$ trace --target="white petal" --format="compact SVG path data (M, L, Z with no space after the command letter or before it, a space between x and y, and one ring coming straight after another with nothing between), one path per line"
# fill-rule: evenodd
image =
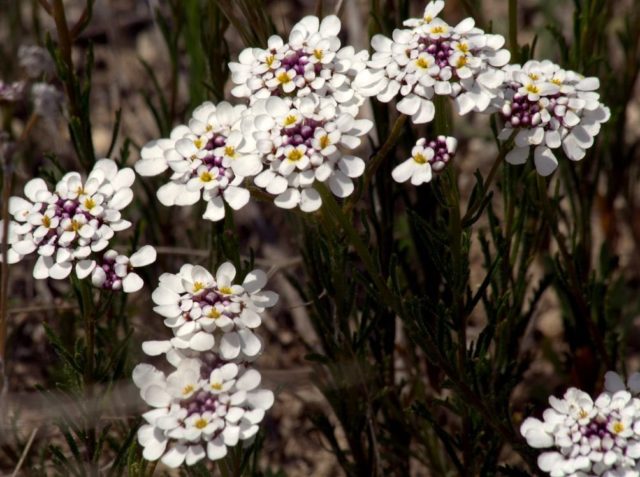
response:
M547 176L554 172L558 165L558 161L551 150L545 146L537 146L534 151L534 160L537 172L542 176Z
M171 468L178 468L184 461L186 456L187 450L187 445L177 443L162 457L161 462Z
M214 338L211 334L204 332L197 332L190 340L190 346L193 350L200 351L208 351L213 347L214 343Z
M313 212L319 209L322 204L322 200L320 195L317 190L309 187L304 189L301 193L300 200L300 209L305 212Z
M156 261L157 255L155 248L149 245L146 245L141 248L130 257L130 264L134 267L142 267L150 264Z
M126 277L122 281L122 288L125 293L132 293L136 292L142 288L144 284L143 280L138 274L134 273L128 273Z
M224 192L223 194L226 201L234 210L238 210L243 207L247 204L250 198L250 194L248 190L243 188L233 186L229 186Z

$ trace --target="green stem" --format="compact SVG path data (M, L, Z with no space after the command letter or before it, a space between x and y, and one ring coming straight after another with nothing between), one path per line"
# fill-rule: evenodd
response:
M85 351L84 386L88 401L87 411L86 434L86 451L91 475L97 475L97 470L93 465L96 448L96 437L95 420L96 416L93 399L94 364L95 352L95 320L93 302L93 295L91 284L82 279L79 283L81 290L82 309L85 334Z
M406 115L400 115L396 120L386 141L369 162L369 166L365 174L363 190L367 190L368 189L372 179L384 159L388 156L392 149L396 144L402 133L407 119ZM347 209L351 209L359 197L355 197L349 204Z
M497 171L511 148L514 139L518 131L516 129L508 139L504 142L500 148L499 154L494 162L485 182L484 180L483 188L485 191L485 195L482 199L478 199L466 212L462 219L462 223L464 223L471 219L483 204L491 186L496 176Z
M589 306L584 297L581 282L574 264L572 255L567 248L565 238L558 228L547 194L547 186L545 180L542 176L537 176L539 194L543 204L543 213L558 247L566 267L573 290L574 296L577 302L581 317L575 317L578 319L582 318L590 336L608 369L612 369L612 363L607 352L602 335L595 325L591 318L591 314Z
M398 304L383 278L379 274L368 248L364 243L348 217L337 203L331 193L324 184L318 183L316 187L322 198L323 202L323 211L328 221L336 220L346 234L351 244L361 259L367 271L374 282L383 299L392 310L399 310Z

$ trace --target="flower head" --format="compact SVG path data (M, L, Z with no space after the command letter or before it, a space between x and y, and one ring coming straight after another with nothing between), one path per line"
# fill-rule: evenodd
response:
M360 72L353 83L356 90L366 96L374 96L382 102L388 102L397 96L401 98L396 105L399 112L411 116L413 123L426 123L433 119L435 111L433 100L434 95L453 97L459 114L465 114L473 110L483 112L488 108L504 78L504 73L499 69L509 61L509 52L503 48L504 38L499 35L487 34L475 27L473 19L469 18L452 27L437 16L445 4L441 1L428 3L423 18L406 20L404 24L412 29L395 29L391 38L378 34L372 38L371 44L375 52L368 63L368 67Z
M428 141L424 138L419 139L413 149L411 157L394 168L392 172L392 176L395 181L400 183L405 182L410 179L412 184L416 186L432 181L432 173L440 173L452 158L455 153L457 146L457 140L453 137L439 136L434 140Z
M600 103L598 94L599 82L598 78L585 78L574 72L561 69L558 65L546 60L541 62L532 60L522 65L510 65L504 68L506 75L505 81L501 88L501 93L494 101L495 106L501 113L504 120L504 127L499 137L506 140L515 132L515 146L506 156L507 163L516 164L524 164L533 150L536 170L541 175L546 176L554 172L558 164L557 159L552 150L561 147L568 158L575 161L581 160L585 156L586 150L592 146L602 124L610 118L609 109Z
M133 380L140 390L141 396L153 409L143 415L146 422L138 431L138 441L143 448L143 457L151 461L160 460L169 467L176 468L183 464L193 465L207 456L210 460L222 459L227 453L227 448L234 446L240 441L251 439L257 432L266 411L272 406L274 399L272 391L259 388L261 377L259 372L254 369L214 359L184 359L177 365L177 369L168 375L147 364L140 364L133 370Z
M142 279L133 269L148 265L155 262L157 254L155 249L150 245L146 245L129 257L119 254L114 250L108 250L98 261L85 259L80 261L76 266L76 272L79 278L84 278L91 275L91 279L94 286L108 290L117 291L121 290L127 293L132 293L141 289L144 283Z
M614 393L604 392L594 402L589 395L575 388L570 388L561 400L551 396L549 400L551 407L544 412L542 420L530 417L523 422L520 430L529 445L535 448L554 448L539 455L538 462L540 469L555 477L574 476L596 476L615 477L621 475L636 475L630 471L637 471L640 467L640 400L631 396L628 391L620 390Z
M140 175L149 176L158 175L167 170L171 171L170 181L159 188L157 194L159 201L166 206L186 206L194 204L201 199L207 203L207 209L202 217L215 222L225 217L225 202L235 211L246 205L250 197L249 191L241 186L245 177L252 176L261 171L262 166L251 137L242 132L242 124L246 111L246 106L233 106L226 102L215 105L210 102L206 102L195 110L189 124L176 127L168 138L152 141L143 147L140 160L135 165L136 170Z
M262 349L262 343L253 330L261 324L261 312L277 303L278 295L272 292L262 290L266 283L266 274L260 270L254 270L248 274L240 285L234 283L236 272L235 267L227 261L221 265L214 276L201 266L185 264L177 274L162 274L158 288L153 293L152 297L156 306L154 310L165 318L164 324L173 330L175 337L168 342L158 341L145 343L143 348L147 354L155 355L164 353L174 348L199 352L210 351L217 353L225 360L248 360L255 359Z
M255 177L255 184L276 196L274 201L277 206L284 208L292 208L299 206L301 210L308 212L317 210L322 204L320 195L313 185L317 182L326 182L333 193L339 197L348 197L354 189L352 179L361 176L366 165L362 159L352 154L352 150L359 146L361 137L371 129L373 123L368 120L357 120L349 113L341 112L314 94L293 101L276 97L257 101L252 108L254 116L253 132L258 148L267 167Z
M33 273L35 278L42 279L49 277L56 279L66 278L71 271L74 263L87 259L93 254L105 249L116 232L127 229L132 223L122 218L120 211L130 203L133 198L131 187L136 177L130 168L119 169L113 160L107 159L98 160L85 181L78 172L67 173L57 184L54 191L50 191L44 180L39 178L33 179L26 184L24 189L26 198L12 197L8 208L14 220L10 223L7 241L10 246L8 253L9 262L14 263L35 252L39 255Z
M249 48L243 50L239 56L239 62L231 62L229 66L232 73L232 80L237 86L232 89L232 94L237 97L249 98L252 105L258 99L266 99L272 96L291 96L302 97L313 94L326 98L341 111L348 112L355 116L364 98L352 88L351 83L356 74L363 69L368 58L368 54L365 50L358 53L350 46L342 48L338 36L341 26L340 20L332 14L321 20L314 16L306 16L292 28L288 42L275 35L269 38L267 49Z

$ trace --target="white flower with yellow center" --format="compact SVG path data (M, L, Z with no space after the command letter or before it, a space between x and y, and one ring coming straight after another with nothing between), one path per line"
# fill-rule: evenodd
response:
M252 108L254 119L251 131L266 166L265 170L254 178L255 184L275 196L274 203L281 208L299 208L308 213L316 210L323 204L319 193L314 187L315 182L325 182L336 196L343 198L350 195L354 188L352 180L362 175L365 167L364 161L351 152L360 145L360 138L372 128L372 121L355 119L348 113L341 113L313 94L293 101L275 97L256 102Z
M350 45L341 49L338 37L341 26L340 20L336 16L332 15L321 20L313 15L305 17L292 27L287 43L280 36L273 36L269 38L266 50L255 48L248 48L242 51L237 62L229 63L232 81L237 85L231 90L235 97L249 98L251 104L260 99L266 99L272 96L289 96L302 97L312 94L324 97L341 111L348 112L355 116L365 99L351 87L351 83L356 74L365 68L368 55L366 51L356 52Z
M392 176L395 181L401 183L410 180L412 185L417 186L431 181L433 173L440 173L453 157L455 153L457 145L457 140L453 137L438 136L435 140L428 141L424 138L419 139L412 150L412 156L394 168L392 172Z
M444 0L434 0L429 2L426 6L422 18L412 18L404 21L403 25L410 27L417 27L431 24L438 16L443 9L445 4Z
M610 118L609 109L600 103L598 94L599 82L597 78L585 78L574 72L564 70L549 61L538 61L532 60L522 65L509 65L504 68L506 78L499 95L494 101L495 108L500 111L504 120L504 127L499 137L505 141L515 133L514 148L507 154L506 161L512 164L524 164L532 152L536 169L540 175L546 176L554 172L559 162L552 150L561 148L570 160L580 160L586 155L586 150L592 146L602 124Z
M530 417L525 420L519 429L531 447L543 449L548 448L554 449L542 453L538 459L539 468L555 477L574 476L603 476L634 475L638 470L640 463L640 430L638 425L640 418L640 401L624 390L613 393L603 393L593 402L589 395L575 388L567 390L562 400L552 397L548 400L552 407L544 411L542 420Z
M256 269L245 276L241 286L234 283L236 272L235 267L228 262L221 265L214 276L201 266L184 265L178 274L162 274L158 288L151 295L156 306L154 311L165 318L164 324L173 330L175 337L168 341L146 342L143 348L147 354L154 355L165 353L172 348L197 351L206 351L213 350L226 360L246 360L255 359L262 349L262 343L254 331L262 322L260 314L267 308L274 306L278 298L275 293L261 290L266 284L266 273Z
M130 168L119 169L113 160L107 159L98 160L85 181L78 172L66 173L56 185L54 193L50 191L44 180L37 178L28 182L24 188L27 199L11 197L8 210L14 219L9 227L9 246L8 257L10 264L19 261L25 256L37 252L39 256L33 271L35 278L47 278L62 279L67 277L72 270L73 264L105 249L116 232L127 229L131 224L121 217L120 211L130 203L133 198L132 186L135 176Z
M424 19L413 19L404 23L413 29L395 29L391 39L379 34L374 36L371 41L374 52L366 68L357 75L353 83L355 89L365 96L374 96L384 103L398 97L397 110L411 117L415 124L432 122L435 112L433 101L434 95L452 97L458 113L462 115L472 111L483 112L488 108L504 78L504 73L499 69L509 61L510 55L504 47L504 38L498 35L487 34L475 27L473 19L467 18L454 27L434 16L441 11L443 5L438 2L428 4Z
M204 359L185 359L177 364L177 369L167 376L150 365L140 364L133 370L133 379L142 397L153 409L142 415L146 422L138 431L138 441L143 448L143 457L150 461L159 460L173 469L185 464L191 466L205 458L214 461L222 458L228 453L228 448L253 437L257 432L266 411L273 405L274 397L271 391L259 388L261 377L256 370L242 366L210 363ZM196 382L197 378L205 376L210 379ZM218 372L224 375L221 381L217 381Z
M208 205L202 217L215 222L225 217L225 201L233 210L238 210L248 203L250 196L249 191L242 186L245 179L262 171L262 164L255 151L255 145L251 137L242 133L242 122L247 120L247 108L243 106L233 106L226 102L215 105L209 101L195 109L188 126L179 126L172 131L170 138L150 142L141 150L141 160L136 163L136 170L142 175L150 176L159 174L167 170L171 171L170 181L159 188L157 194L159 201L166 206L190 206L202 199Z

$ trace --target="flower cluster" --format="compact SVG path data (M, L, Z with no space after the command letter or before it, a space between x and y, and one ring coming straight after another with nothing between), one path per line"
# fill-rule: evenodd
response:
M501 113L505 124L499 138L505 140L514 135L515 146L506 157L507 162L514 164L522 164L526 162L533 148L535 167L540 175L547 176L557 168L558 162L552 150L561 147L568 158L575 161L581 160L585 155L585 150L592 146L602 124L610 118L609 109L599 102L599 79L592 77L586 78L572 71L563 70L557 65L547 60L541 62L532 60L522 65L510 65L504 68L507 76L501 87L501 94L495 100L496 107Z
M260 270L254 270L247 274L241 285L234 284L236 268L229 262L221 264L214 276L201 266L185 264L177 274L166 273L161 276L159 285L152 295L156 312L165 318L164 324L173 330L174 338L167 341L150 341L143 344L144 352L153 356L165 354L167 359L176 369L167 375L147 364L140 364L134 370L133 378L141 393L142 398L154 409L144 414L145 424L139 430L138 439L144 449L143 456L149 460L161 459L168 466L192 465L206 456L213 461L225 456L229 447L254 436L266 410L272 406L274 398L271 391L258 388L261 380L260 373L250 366L262 349L262 343L254 331L262 323L261 312L277 303L278 294L262 290L266 283L266 274Z
M433 173L437 173L441 172L453 157L457 147L457 140L453 137L448 137L440 135L434 140L428 141L424 138L419 139L412 150L411 157L394 168L392 172L392 176L395 181L402 183L410 179L412 185L417 186L431 181Z
M143 458L152 461L160 459L167 466L176 468L183 464L193 465L206 456L213 461L222 458L227 454L227 447L235 446L239 441L246 441L256 434L266 411L272 406L274 399L272 391L258 388L262 377L258 371L241 364L219 362L193 358L182 358L174 371L167 375L148 364L140 364L134 369L133 380L140 389L141 396L153 409L143 415L146 422L138 430L138 439L143 448Z
M129 228L131 223L123 218L121 212L133 199L132 185L136 176L130 168L119 169L115 162L109 159L102 159L97 162L85 181L78 172L68 172L57 184L54 191L50 191L45 181L40 178L33 179L26 184L24 190L26 198L11 197L8 209L14 220L8 225L8 262L15 263L35 252L39 255L33 271L34 278L64 279L70 274L74 265L78 276L82 279L94 270L95 262L94 255L106 249L115 233ZM145 257L134 266L147 265L155 260L155 251L150 247L145 250ZM125 291L139 290L139 280L129 277ZM126 278L128 272L121 271L121 278ZM116 286L110 289L120 289Z
M232 90L232 94L237 97L250 99L251 104L260 99L266 99L272 96L293 96L302 97L312 94L325 98L340 111L356 116L364 98L350 85L357 74L365 68L368 57L367 50L356 53L353 47L349 46L342 48L338 37L341 27L340 21L334 14L320 21L318 17L308 16L292 27L288 43L278 36L273 36L268 39L267 49L247 48L240 53L238 63L232 62L228 65L232 73L232 81L237 85Z
M606 378L606 390L594 400L587 394L575 388L569 388L561 400L552 396L548 399L551 407L544 412L542 420L530 417L523 422L520 429L528 444L535 448L555 448L541 454L538 459L538 465L542 471L549 472L552 477L576 476L585 477L598 476L609 477L630 476L637 475L640 470L640 399L632 395L639 392L640 375L636 374L629 379L629 389L616 373L608 372Z
M459 113L463 115L473 110L483 113L489 106L491 101L497 94L505 74L500 68L509 62L510 54L503 47L505 41L501 35L487 34L476 27L473 18L467 18L455 26L451 26L437 16L444 7L444 1L439 0L428 3L422 19L408 19L403 24L412 29L395 29L391 39L380 34L373 36L371 43L374 51L367 68L360 71L353 83L356 90L366 96L374 96L382 102L389 102L398 95L402 99L396 104L399 112L411 116L413 123L427 123L433 119L435 112L433 101L434 95L452 97Z
M374 126L370 120L357 120L348 112L340 112L314 95L292 100L275 97L257 101L252 108L254 116L253 133L260 153L266 166L265 170L255 177L255 184L276 196L274 201L277 206L288 209L299 206L301 210L308 212L316 211L322 204L320 194L313 186L315 182L326 182L333 194L341 198L349 196L354 190L352 179L362 175L365 168L364 160L350 153L361 143L360 138Z
M206 102L194 110L188 125L181 125L174 128L169 137L153 141L144 146L141 152L141 159L135 166L137 172L143 176L154 176L162 173L168 169L171 171L170 181L158 189L157 195L160 202L166 206L184 206L193 205L201 199L208 204L203 217L213 221L221 220L225 215L225 202L235 211L246 205L250 197L249 191L241 186L245 177L252 176L261 171L262 165L255 151L255 147L251 135L244 134L242 130L243 119L246 119L247 108L243 106L233 106L225 101L216 106L210 102Z

